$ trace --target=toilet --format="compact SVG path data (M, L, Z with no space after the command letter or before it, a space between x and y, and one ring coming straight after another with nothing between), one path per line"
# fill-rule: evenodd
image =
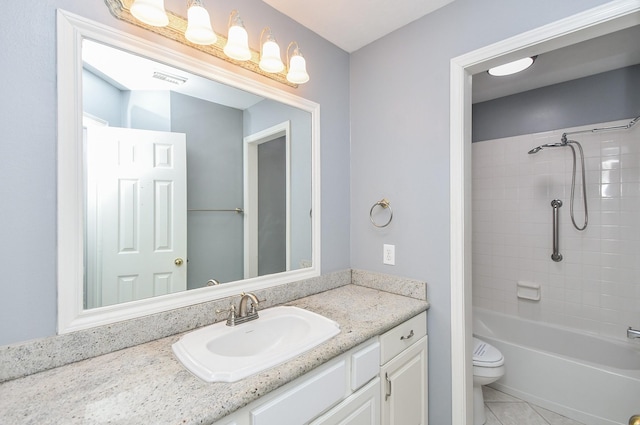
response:
M482 386L490 384L501 378L504 374L504 358L502 354L498 349L487 343L475 337L473 339L474 344L473 353L473 375L474 425L483 425L486 421L483 396L482 391Z

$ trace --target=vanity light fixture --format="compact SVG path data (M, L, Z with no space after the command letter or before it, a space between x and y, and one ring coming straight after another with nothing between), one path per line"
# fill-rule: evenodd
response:
M495 76L505 76L514 74L523 71L528 68L534 63L537 56L533 56L524 58L511 62L492 68L487 71L490 75Z
M265 27L262 31L260 37L260 43L261 47L259 67L266 72L273 73L281 72L285 67L280 56L280 49L269 27ZM266 40L263 44L263 39L266 32Z
M206 45L212 44L217 41L217 37L212 28L209 13L203 6L202 0L188 0L188 25L185 34L186 39L195 44Z
M302 54L296 41L290 43L287 49L287 62L289 66L288 72L286 77L289 82L296 84L301 84L305 83L309 80L309 76L306 70L306 61L302 55ZM289 53L292 46L295 46L293 53L289 58Z
M164 0L103 0L115 18L135 25L248 70L295 88L310 80L306 68L306 62L300 51L297 41L290 43L287 50L286 63L282 62L280 49L269 26L261 31L259 50L254 50L249 47L249 38L238 11L234 10L230 13L228 23L228 36L214 32L209 14L205 8L202 0L187 0L187 19L164 8ZM295 48L291 54L291 47Z
M224 48L224 53L231 58L240 61L245 61L251 59L251 52L248 45L248 35L246 30L237 10L234 10L230 13L228 25L228 37L227 42Z
M136 18L145 23L152 26L161 27L165 26L170 22L164 7L164 0L135 0L131 6L130 9L131 14Z

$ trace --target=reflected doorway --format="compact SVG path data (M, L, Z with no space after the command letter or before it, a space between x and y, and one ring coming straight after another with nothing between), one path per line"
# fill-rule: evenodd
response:
M291 245L290 236L290 208L291 200L290 189L290 122L287 121L246 137L244 141L245 199L245 279L290 270Z

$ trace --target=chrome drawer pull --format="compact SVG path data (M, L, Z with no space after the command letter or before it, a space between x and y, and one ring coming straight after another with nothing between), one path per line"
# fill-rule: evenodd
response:
M401 336L400 340L407 340L413 337L414 336L414 332L412 329L409 334L410 335L405 336Z
M391 395L392 389L391 385L392 385L391 381L388 376L388 373L385 373L385 378L387 385L387 389L385 392L385 401L387 401Z

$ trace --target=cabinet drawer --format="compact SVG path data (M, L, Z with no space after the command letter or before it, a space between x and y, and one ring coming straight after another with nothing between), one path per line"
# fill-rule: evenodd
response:
M346 391L346 377L347 369L346 362L342 360L290 390L283 393L274 399L256 408L251 410L251 425L298 425L306 423L344 398Z
M380 364L384 364L427 334L427 323L426 312L424 312L399 325L380 336L381 349Z

